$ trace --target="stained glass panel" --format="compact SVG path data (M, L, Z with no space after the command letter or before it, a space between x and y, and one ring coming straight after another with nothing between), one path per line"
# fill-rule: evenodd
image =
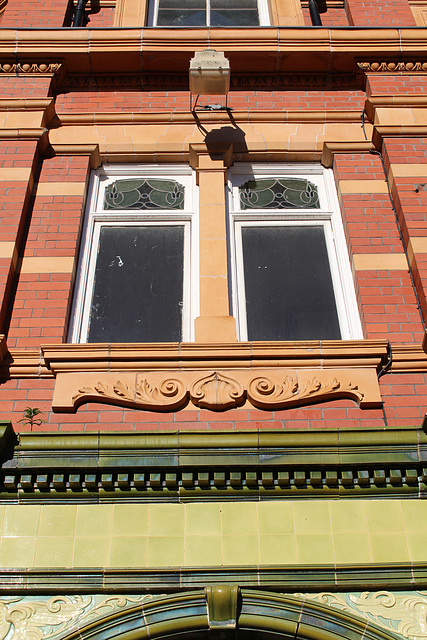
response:
M240 187L240 202L242 210L255 209L316 209L320 208L317 186L306 179L298 178L262 178L248 181Z
M104 202L104 209L109 210L127 210L131 209L144 210L153 210L157 209L168 210L174 209L183 210L184 206L184 186L176 181L161 179L126 179L122 180L117 180L106 188Z

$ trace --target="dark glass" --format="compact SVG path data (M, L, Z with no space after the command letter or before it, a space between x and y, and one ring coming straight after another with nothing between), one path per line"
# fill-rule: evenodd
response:
M94 291L90 314L88 342L147 342L178 341L182 340L183 261L184 228L177 226L151 226L137 227L132 226L112 227L108 226L101 229L95 275Z
M263 227L243 227L242 236L248 334L248 340L294 340L337 339L341 338L332 280L323 228L318 226L281 226Z
M202 10L197 10L193 11L187 10L163 9L165 10L159 10L158 14L157 23L158 26L206 26L206 11Z
M259 26L258 10L211 10L211 26Z
M206 0L185 0L185 2L178 2L175 0L159 0L158 6L160 10L168 8L169 9L174 9L180 11L192 10L197 9L205 9L206 5Z
M214 9L257 9L257 0L211 0L210 6Z

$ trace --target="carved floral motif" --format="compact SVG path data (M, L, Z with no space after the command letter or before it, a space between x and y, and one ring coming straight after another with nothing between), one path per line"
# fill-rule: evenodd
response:
M63 637L64 632L74 630L112 613L117 610L122 610L144 602L153 598L153 595L145 595L132 597L122 596L101 597L93 596L59 596L47 598L8 597L0 599L0 638L10 640L45 640Z
M109 385L100 382L92 387L86 386L79 389L77 394L73 398L74 403L82 399L97 398L102 398L114 401L118 404L130 404L138 406L142 408L163 408L174 409L179 407L186 399L187 393L182 382L175 379L165 379L160 383L158 387L151 385L148 380L144 378L138 383L134 387L130 387L118 379L116 383Z
M427 637L427 592L401 593L394 594L386 591L363 592L359 595L351 594L336 594L326 592L318 594L294 594L305 599L315 600L321 604L360 615L385 629L399 632L402 636L415 640L420 640Z
M242 385L239 381L218 372L214 372L197 380L190 388L190 396L194 404L201 407L212 408L219 408L224 409L236 406L243 398L244 390Z
M4 63L0 65L0 73L9 74L21 74L19 73L28 74L53 74L57 72L61 69L61 63Z
M358 67L365 73L369 72L370 73L374 72L381 73L410 72L410 73L417 72L427 72L427 61L386 61L381 62L359 62Z
M189 399L194 405L215 410L222 410L242 405L246 400L256 407L269 410L326 401L332 398L350 398L356 401L362 406L376 406L381 400L367 373L341 370L315 371L288 370L284 371L276 370L264 370L263 375L255 376L253 371L235 370L231 372L215 371L202 374L195 372L176 372L174 378L164 377L165 373L160 372L124 374L119 378L112 372L101 374L88 374L84 377L89 384L81 385L81 377L73 378L79 385L70 400L58 402L58 396L63 395L61 388L62 375L57 380L58 390L54 399L54 408L64 410L75 407L85 401L105 401L121 406L127 406L158 411L180 409ZM69 384L64 387L65 394L69 399ZM373 373L374 382L377 388L376 376Z

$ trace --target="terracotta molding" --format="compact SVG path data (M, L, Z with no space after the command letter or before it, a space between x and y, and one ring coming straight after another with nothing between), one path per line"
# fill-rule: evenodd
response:
M53 377L54 373L46 363L39 351L12 349L8 352L4 336L0 341L1 357L0 362L3 366L0 373L3 377L18 378ZM404 345L392 344L393 358L392 371L407 372L427 372L427 356L421 345ZM168 370L189 366L193 366L197 369L211 368L215 358L215 347L211 345L211 357L201 362L199 357L192 358L189 353L181 361L174 356L170 362L165 348L162 357L154 344L153 359L149 358L149 350L145 350L145 355L142 361L144 367L148 370L155 370L156 366ZM103 355L107 358L107 351L100 351L95 347L98 356L92 363L88 362L88 372L97 368L98 371L108 370L108 365L103 365ZM216 353L218 362L224 367L230 368L233 354L229 353L219 344ZM255 366L247 353L241 357L236 350L234 354L236 366ZM64 360L62 364L63 370L77 371L79 358L75 361L71 358L68 363L68 370L66 365L67 357L64 351ZM116 371L127 371L132 365L125 358L121 363L120 359L113 364ZM87 354L84 348L89 347L88 352L94 351L90 345L57 345L60 347L83 347L80 363L87 359ZM52 366L58 371L62 369L59 363L60 354L58 349L56 364ZM271 362L267 362L269 367L274 366L274 354ZM298 360L298 368L302 365L304 361ZM55 347L50 346L48 350L52 351ZM327 360L322 364L327 367ZM283 361L277 366L283 366ZM293 366L289 360L289 367ZM344 365L350 366L348 361ZM200 356L203 346L196 345L201 347Z
M79 405L89 402L105 403L154 411L177 411L189 402L198 407L218 411L241 406L247 401L257 408L269 410L299 406L341 398L349 398L357 402L361 408L376 408L382 405L375 369L306 369L298 370L262 369L210 371L203 374L192 372L166 372L120 373L107 372L103 373L57 373L52 405L52 410L58 412L75 411Z
M189 111L174 112L118 113L58 113L59 120L63 126L122 123L131 124L142 124L146 123L167 124L194 123L195 116ZM350 122L360 124L360 111L342 111L332 110L318 111L302 110L278 110L255 110L233 111L233 120L241 122L317 123L328 123ZM197 119L205 124L212 123L230 123L230 117L224 112L197 112Z
M382 96L370 97L366 100L364 109L367 117L371 122L375 122L376 109L381 108L394 108L392 109L401 108L409 109L426 108L427 106L427 97L419 95L410 95L406 94L405 96Z
M374 148L373 144L369 141L357 141L355 142L350 141L346 142L324 142L321 162L324 166L330 168L333 164L333 158L336 153L345 153L349 154L356 153L369 153L370 150ZM359 115L359 121L360 119L360 113Z
M392 345L392 351L393 359L391 371L402 372L427 372L427 355L422 345ZM424 339L423 345L427 344L426 337Z
M29 74L35 74L39 76L51 76L57 73L61 70L62 64L57 62L48 62L42 63L38 62L18 63L0 63L0 75L12 75L14 76L22 74L26 75Z
M404 72L409 73L427 73L427 60L419 61L403 61L399 60L393 61L387 60L389 61L377 62L358 62L357 65L360 70L365 73L376 73L380 74L387 73L400 73ZM411 100L413 96L409 96Z
M66 91L97 87L98 89L111 88L132 88L141 90L154 88L161 89L175 89L189 91L189 82L188 73L165 73L147 72L149 73L100 74L96 75L78 74L72 74L62 78L60 89ZM292 87L333 88L355 87L358 82L356 75L337 73L331 76L326 73L311 74L307 73L233 73L230 83L230 99L232 99L232 90L251 89L283 89Z
M31 72L25 68L27 59L47 58L62 59L69 73L91 73L95 64L98 72L108 73L111 57L116 52L125 54L129 72L171 71L171 58L176 72L183 73L187 71L190 56L196 51L209 47L226 51L234 73L247 70L250 58L258 56L260 51L267 52L265 74L276 73L279 56L281 61L283 73L296 72L311 73L312 54L318 54L319 73L329 72L331 58L339 57L341 73L353 73L356 59L362 59L361 73L365 73L364 65L368 64L368 71L381 64L385 56L410 56L427 49L427 36L423 28L416 29L394 28L362 29L349 27L345 29L268 27L251 28L211 29L203 28L176 30L171 28L87 29L42 29L22 30L4 29L0 31L3 55L7 65L17 64L19 59L24 73ZM404 63L407 72L416 72L420 64L423 71L424 60Z
M46 128L28 129L23 128L21 129L0 129L0 139L23 139L40 140L47 132Z
M383 138L388 137L427 137L427 125L374 125L374 128L372 140L374 145L377 149L381 149Z
M91 169L96 169L100 167L101 163L98 144L76 144L52 144L50 147L56 156L62 155L73 156L80 155L89 156L89 160Z
M207 370L228 368L232 370L244 367L275 368L318 368L327 369L340 367L355 368L378 367L385 362L387 354L387 340L327 340L321 341L267 342L246 342L223 344L199 343L87 344L73 344L41 345L41 353L47 366L56 374L60 372L97 371L101 372L114 371L130 371L143 372L149 370Z

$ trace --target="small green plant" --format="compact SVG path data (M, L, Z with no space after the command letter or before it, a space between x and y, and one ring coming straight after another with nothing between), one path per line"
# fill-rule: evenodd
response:
M45 413L38 408L34 408L28 407L23 411L23 418L20 420L18 422L31 427L35 426L39 426L47 421L37 416L45 415L43 414Z

